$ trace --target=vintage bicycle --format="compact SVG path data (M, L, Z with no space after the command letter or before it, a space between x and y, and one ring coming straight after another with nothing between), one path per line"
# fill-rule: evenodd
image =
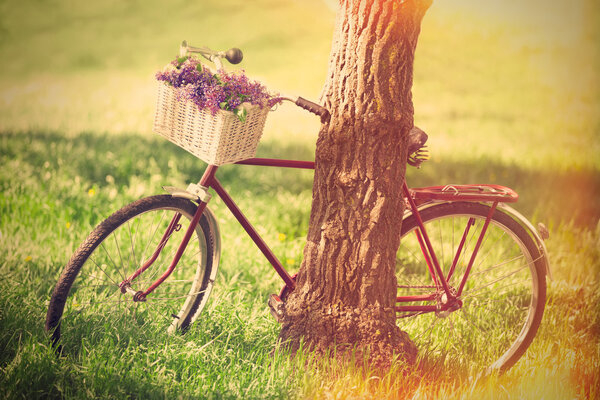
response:
M541 223L537 228L508 204L517 201L519 195L509 188L497 185L452 185L412 188L402 183L406 206L402 218L401 244L397 254L398 291L396 308L398 323L427 355L454 367L461 365L471 371L504 372L518 361L534 339L542 318L546 296L546 277L550 272L544 240L548 232ZM135 332L152 324L173 332L185 332L204 310L216 279L222 245L216 216L207 206L213 190L243 227L284 282L283 290L267 300L276 320L282 317L282 305L295 286L294 276L286 270L236 204L217 177L219 165L232 164L286 168L315 169L312 161L254 158L257 138L252 149L236 149L224 158L201 155L208 165L200 181L185 188L166 187L167 194L144 198L123 207L98 225L76 251L62 272L50 299L45 326L57 348L75 347L82 341L94 341L92 336L114 334L117 341L123 331ZM220 52L189 46L184 41L180 54L198 53L222 69L222 58L236 64L243 58L239 49ZM426 133L413 128L409 140L409 165L418 166L427 159ZM329 115L326 109L302 98L285 98L325 120ZM167 138L194 154L194 129ZM181 119L175 110L155 120L155 130L166 124L171 128ZM167 109L187 106L170 104L173 99L159 99ZM89 326L105 326L104 331L93 330Z

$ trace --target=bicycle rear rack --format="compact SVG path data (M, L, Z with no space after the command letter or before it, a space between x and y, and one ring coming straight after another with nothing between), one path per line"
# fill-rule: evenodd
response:
M510 188L498 185L446 185L444 186L436 186L421 188L415 188L409 189L410 196L416 200L458 201L470 201L493 202L501 203L506 202L517 202L519 195Z

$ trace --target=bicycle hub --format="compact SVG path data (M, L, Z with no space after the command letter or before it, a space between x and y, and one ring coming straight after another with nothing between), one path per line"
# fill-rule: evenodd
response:
M146 301L146 297L143 291L135 291L128 282L124 282L119 285L122 294L128 293L133 296L133 301L136 302L144 302Z

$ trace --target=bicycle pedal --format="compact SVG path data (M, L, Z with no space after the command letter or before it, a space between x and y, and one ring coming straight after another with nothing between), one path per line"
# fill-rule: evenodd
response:
M270 311L272 315L278 323L283 323L284 312L283 310L284 304L280 297L274 294L271 294L268 299L268 304Z

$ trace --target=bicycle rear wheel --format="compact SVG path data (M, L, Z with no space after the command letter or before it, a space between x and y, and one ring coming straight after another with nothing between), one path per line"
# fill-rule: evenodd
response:
M45 328L52 334L53 344L75 349L83 339L92 343L105 340L117 341L144 332L151 334L166 330L186 330L204 307L212 286L218 263L218 252L215 248L215 235L205 215L203 215L181 259L169 277L142 301L135 301L130 293L123 293L119 285L150 258L163 243L164 247L152 265L130 283L133 291L144 291L167 270L197 208L195 204L187 200L162 195L145 198L123 207L100 224L80 246L64 269L50 299ZM182 215L176 228L168 238L162 237L176 214Z
M516 363L530 345L540 324L544 308L546 295L545 269L541 253L528 233L520 224L500 210L496 210L478 252L460 298L462 306L455 311L445 312L398 312L398 325L409 333L427 360L470 374L497 371L502 373ZM428 235L445 276L452 290L459 288L490 207L480 203L459 202L434 205L420 212ZM414 305L433 305L442 303L442 290L436 287L428 268L416 235L418 224L414 215L409 215L402 223L402 237L397 259L398 296L435 294L435 300L409 303ZM468 223L472 223L464 242L464 247L452 273L451 267ZM399 307L408 303L398 303Z

